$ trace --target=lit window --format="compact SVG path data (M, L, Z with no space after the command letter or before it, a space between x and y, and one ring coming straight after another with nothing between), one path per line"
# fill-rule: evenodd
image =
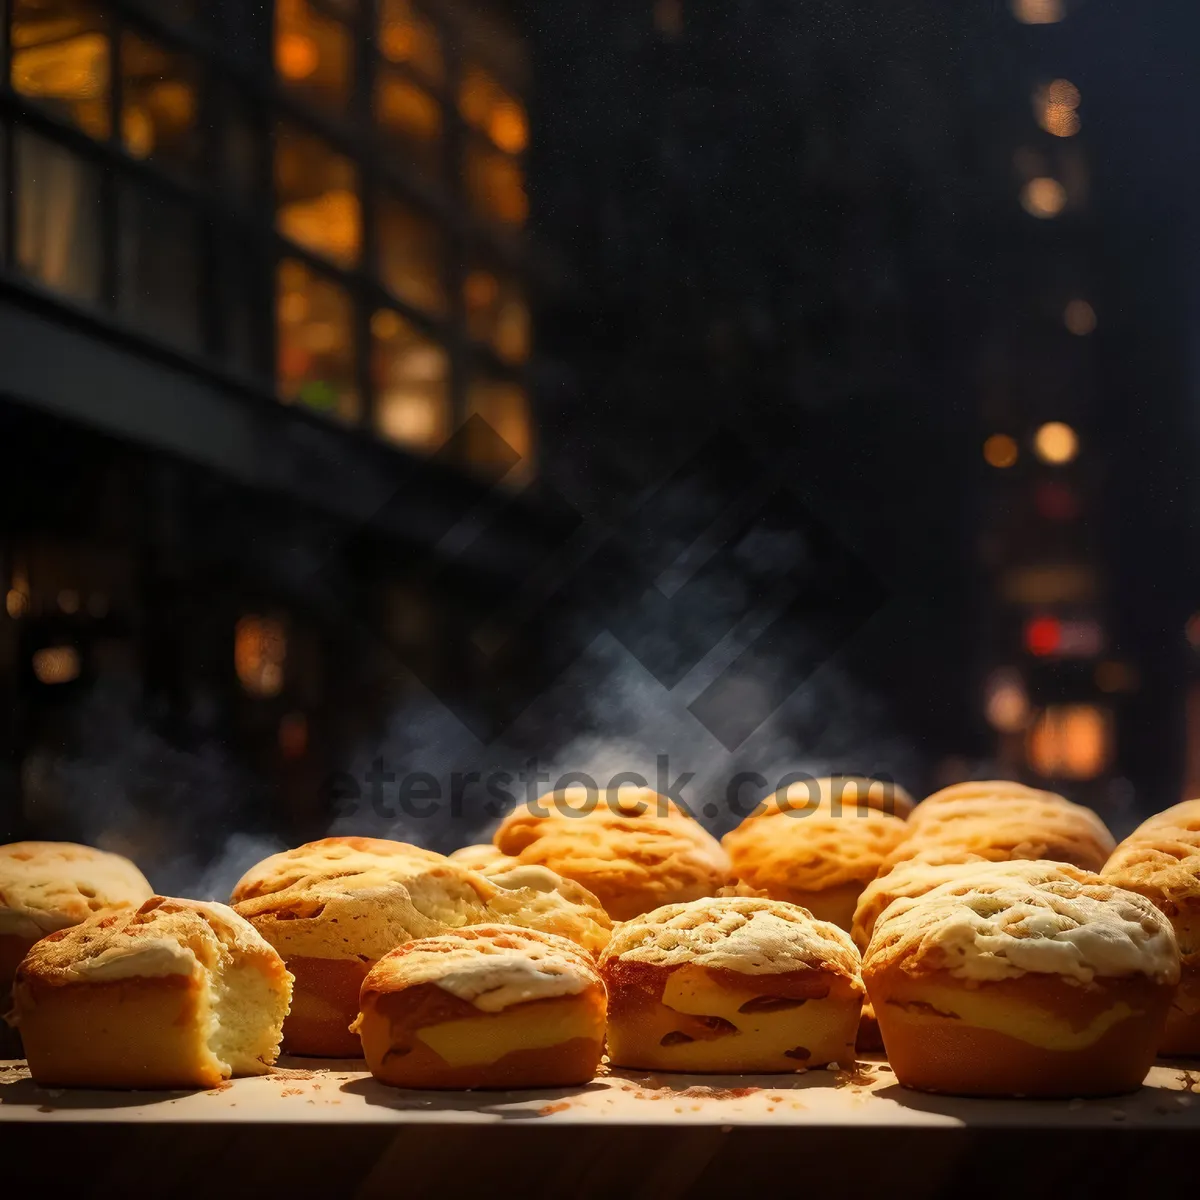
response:
M1029 764L1039 774L1047 778L1087 780L1100 775L1107 765L1111 754L1112 724L1109 712L1090 704L1051 705L1038 715L1029 732L1027 750Z
M443 244L441 232L435 223L391 195L379 195L377 209L377 252L379 273L383 282L394 294L418 307L437 313L445 311L446 297L443 276Z
M514 452L520 459L512 469L509 478L523 480L530 478L533 472L533 439L529 403L525 388L515 383L477 377L470 385L467 398L468 415L479 415L509 450L496 455L493 437L481 438L468 446L468 457L482 467L495 466L497 457L506 457Z
M199 148L197 132L197 91L193 74L182 60L154 43L132 34L124 34L121 43L122 94L121 138L126 150L134 157L160 161L177 168L192 168L196 163Z
M361 401L355 381L355 364L352 303L346 290L296 260L285 260L279 264L277 284L277 368L279 397L286 402L295 403L351 423L358 419Z
M416 329L394 310L381 309L371 319L372 349L372 376L374 392L374 422L379 433L390 441L425 451L435 450L443 444L449 432L448 362L445 350Z
M510 363L519 364L528 358L530 347L530 315L519 285L509 279L503 282L487 269L477 269L470 272L464 283L464 300L470 336L477 340L490 344L501 358Z
M100 298L100 186L96 170L60 146L21 128L14 130L16 264L26 274L49 288L76 299L93 302Z
M188 349L200 349L201 339L199 307L201 238L197 217L189 207L148 192L143 184L123 183L120 190L118 252L118 311L140 331Z
M380 72L376 85L376 118L385 139L403 158L429 176L438 176L441 172L443 149L441 140L442 130L442 111L436 100L425 90L396 72L385 70Z
M470 65L465 68L460 88L460 110L464 119L489 137L496 146L510 154L518 154L526 149L528 141L528 124L524 106L497 82L495 78L478 66Z
M1063 185L1052 177L1041 176L1031 179L1021 191L1021 204L1030 215L1043 219L1055 217L1062 211L1066 204L1067 196Z
M1008 733L1018 732L1026 726L1030 713L1029 699L1020 674L1010 669L997 669L989 679L986 687L985 714L988 721L998 731Z
M346 106L350 95L353 54L349 30L339 21L323 14L317 7L303 0L277 0L275 12L275 34L274 53L276 72L288 89L325 108L341 112Z
M1051 24L1064 20L1064 0L1011 0L1012 11L1019 22L1030 24Z
M246 615L237 622L234 639L234 665L239 682L249 695L259 698L275 697L282 691L287 650L286 632L281 622L269 617Z
M476 140L471 140L467 147L464 167L467 190L475 207L484 214L508 224L522 225L528 216L528 203L521 168L517 160L488 148Z
M335 152L318 138L281 123L277 131L275 153L275 175L278 209L277 222L280 232L300 245L343 266L353 265L358 259L361 243L361 216L357 191L357 171L351 160Z
M444 75L444 66L440 42L437 31L432 22L418 12L410 0L382 0L380 16L379 48L384 58L393 63L403 65L419 73L433 83L440 84Z
M56 116L69 120L95 139L107 138L110 127L109 94L109 44L103 15L98 5L84 0L62 0L52 4L42 0L11 0L11 81L14 91L41 103Z

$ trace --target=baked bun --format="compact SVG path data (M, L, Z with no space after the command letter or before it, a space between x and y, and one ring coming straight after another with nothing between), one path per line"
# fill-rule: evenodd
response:
M596 896L613 920L626 920L666 903L687 901L711 895L729 880L729 858L714 837L667 799L647 789L627 789L592 799L583 788L570 788L540 798L534 811L519 809L506 818L495 834L495 845L503 854L515 856L522 864L546 866L563 877L577 881Z
M905 821L872 807L843 806L840 814L826 801L813 808L806 805L804 797L794 794L774 797L762 811L747 818L722 840L731 860L734 875L752 887L765 890L771 898L801 905L817 917L849 930L860 893L893 850L906 838L908 831Z
M980 780L958 783L939 790L922 800L910 814L910 818L916 827L927 818L935 815L937 810L942 804L963 801L982 801L990 804L994 807L1010 799L1038 799L1066 804L1071 803L1060 794L1040 789L1036 789L1013 780Z
M392 949L415 938L437 935L466 925L498 922L551 930L597 952L607 940L611 922L594 897L545 871L537 880L526 875L507 886L442 856L404 843L368 838L328 838L273 856L251 869L234 890L235 906L281 954L296 980L294 1001L284 1032L288 1053L318 1056L357 1057L362 1047L348 1028L358 1011L359 990L371 966Z
M1058 863L1029 861L999 868L984 863L966 878L937 886L917 898L896 898L879 917L863 960L863 974L890 1062L901 1084L918 1089L967 1095L1061 1097L1114 1094L1138 1089L1152 1064L1180 973L1176 938L1167 919L1144 897Z
M666 906L617 926L599 965L609 996L608 1054L613 1065L651 1070L728 1073L777 1072L852 1060L863 994L858 953L846 933L792 904L766 899L727 897Z
M516 865L516 859L502 853L491 843L467 845L454 851L448 857L453 861L472 869L483 871L489 868Z
M372 1075L386 1084L416 1088L510 1088L571 1086L592 1080L604 1050L606 992L591 957L570 941L550 934L503 924L472 927L409 942L385 955L368 973L361 990L361 1012L353 1024Z
M783 812L795 815L820 808L827 809L834 815L857 815L869 809L906 819L914 808L914 800L904 788L894 782L866 777L848 775L812 779L795 782L765 798L746 819L773 815Z
M1056 795L1005 783L999 793L950 795L951 788L919 804L908 821L909 837L895 848L879 868L882 875L898 862L915 859L931 863L965 862L974 860L999 861L1019 859L1065 862L1092 872L1100 871L1115 845L1111 834L1094 811Z
M1182 967L1180 985L1171 1008L1160 1052L1164 1054L1200 1055L1200 800L1190 800L1172 807L1148 819L1116 849L1102 873L1108 882L1147 897L1172 923L1179 946Z
M71 1086L109 1088L210 1088L233 1075L262 1075L275 1063L293 982L277 952L245 921L225 905L155 896L136 909L119 910L54 933L38 942L19 967L14 988L16 1014L32 1076L40 1086Z

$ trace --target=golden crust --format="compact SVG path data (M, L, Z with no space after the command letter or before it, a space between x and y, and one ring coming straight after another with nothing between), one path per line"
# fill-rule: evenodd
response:
M794 783L763 800L758 807L746 820L782 814L800 814L813 810L829 811L833 816L858 815L865 808L906 819L914 808L914 799L904 788L893 782L865 777L847 775L815 779Z
M817 920L806 910L785 902L749 897L721 897L665 906L617 926L601 960L602 971L616 962L666 968L692 964L711 970L726 970L748 975L780 974L813 968L859 982L860 955L847 934L835 925Z
M851 930L853 939L860 950L865 951L879 917L893 901L902 898L915 899L944 884L968 879L985 867L992 876L1002 875L1010 870L1016 879L1025 877L1024 860L990 863L977 857L968 861L930 862L917 858L900 862L868 884L859 898ZM1085 882L1088 874L1068 864L1052 864L1064 879ZM1053 873L1047 870L1046 879L1051 878Z
M154 894L152 887L134 864L122 856L75 843L27 841L0 845L0 932L37 937L85 920L100 910L137 906Z
M572 942L549 933L507 925L472 926L430 938L411 941L385 955L369 972L361 987L361 1001L430 983L483 1011L493 1012L534 1000L579 993L602 983L593 959Z
M724 837L722 844L729 852L734 874L750 885L782 898L788 893L824 891L849 885L863 886L875 877L888 855L905 840L908 831L906 823L898 818L873 809L860 814L849 808L839 818L823 811L789 816L784 812L749 818Z
M1103 871L1104 876L1110 883L1143 894L1171 919L1178 939L1183 962L1189 966L1200 966L1200 800L1190 800L1174 806L1148 819L1115 849Z
M686 901L711 895L729 880L729 860L719 843L698 824L652 792L649 799L622 793L626 805L646 804L643 815L628 815L601 803L584 816L567 816L551 808L548 816L536 816L524 811L512 815L497 831L496 844L502 852L515 855L522 865L540 865L579 883L597 897L612 919L628 919L665 903ZM660 799L669 815L655 816Z
M973 857L993 861L1018 859L1062 861L1090 871L1100 871L1114 846L1113 837L1093 810L1044 794L1024 795L1013 792L998 801L995 797L945 797L922 818L920 805L908 823L910 836L895 847L880 866L880 875L902 860L917 859L929 862L970 861Z
M504 818L493 837L494 845L505 855L516 856L544 834L543 822L572 821L578 826L581 822L621 824L626 821L647 818L691 820L674 802L648 788L627 788L594 793L581 786L573 786L543 795L531 805L520 806Z
M1115 887L1092 874L1065 870L1059 862L1006 863L1000 870L987 863L965 878L936 886L920 896L896 898L879 916L863 960L863 973L869 989L872 976L897 969L913 976L944 972L963 979L989 983L1030 974L1062 975L1086 984L1097 978L1144 975L1160 983L1177 984L1181 967L1175 936L1167 919L1143 896Z
M402 843L373 839L327 839L275 856L251 870L235 890L236 910L252 922L282 954L319 958L351 958L374 961L404 942L468 925L496 921L551 930L596 951L606 942L611 921L592 895L546 871L539 877L513 875L511 868L491 878L440 855Z
M18 969L16 981L63 985L72 983L176 975L192 975L201 968L211 970L229 954L259 960L264 969L281 979L287 974L278 955L249 923L224 904L153 896L138 908L111 912L48 935L33 946Z
M1069 804L1065 797L1053 792L1033 788L1015 781L1007 780L984 780L964 782L952 785L933 793L918 804L911 816L917 825L936 815L942 804L955 804L961 801L981 801L994 807L1010 800L1040 800L1051 803Z
M504 854L491 843L467 845L454 851L448 856L451 860L469 868L486 873L490 870L516 865L517 861L514 857Z

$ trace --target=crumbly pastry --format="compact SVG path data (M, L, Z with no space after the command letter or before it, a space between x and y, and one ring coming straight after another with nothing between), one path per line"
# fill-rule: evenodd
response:
M918 805L908 823L910 834L881 864L880 875L899 862L912 859L933 863L979 860L995 861L1018 859L1062 861L1089 871L1100 871L1115 845L1111 834L1094 811L1050 793L1008 791L1002 794L943 796L927 809L928 800Z
M858 814L870 809L906 819L914 808L914 799L901 785L890 781L858 776L836 776L809 779L791 784L764 799L746 819L775 815L781 812L797 815L815 809L829 810L833 815Z
M485 871L490 868L517 865L517 860L511 856L503 854L491 843L467 845L454 851L448 856L451 860L475 870Z
M285 1030L285 1046L289 1053L338 1057L358 1056L362 1048L348 1027L358 1011L359 989L372 964L398 945L467 925L497 922L549 930L596 952L607 942L611 921L593 896L549 873L491 878L435 853L384 839L330 838L274 856L252 869L234 890L235 907L280 951L296 979L295 997Z
M1115 850L1102 874L1109 882L1147 897L1168 917L1175 931L1181 955L1181 982L1172 1005L1160 1050L1162 1054L1200 1055L1200 800L1190 800L1169 808L1145 821Z
M264 1074L276 1060L293 981L278 953L244 920L225 905L153 896L138 908L118 910L51 934L37 943L20 966L14 988L15 1010L32 1076L39 1085L123 1088L208 1088L233 1075Z
M827 808L791 812L781 810L748 818L722 839L730 857L734 875L754 888L765 890L771 898L798 904L819 917L849 930L860 892L878 873L887 856L908 837L907 824L901 819L870 807L859 811L846 806L839 817Z
M917 897L897 897L878 918L863 961L863 973L890 1061L900 1083L918 1089L970 1095L1076 1096L1112 1094L1137 1089L1152 1064L1179 977L1179 952L1170 922L1143 896L1113 886L1096 875L1068 870L1058 863L1030 861L996 867L986 863L964 878L940 885Z
M650 1070L729 1073L780 1072L852 1059L863 994L858 952L846 933L797 906L769 899L726 897L666 906L617 926L599 965L609 996L608 1054L615 1065Z
M17 967L34 943L47 934L84 921L98 911L137 906L153 895L153 889L135 865L120 855L75 843L27 841L0 845L0 1018L9 1008L9 996ZM10 1035L0 1021L0 1053L4 1053Z
M371 1074L393 1086L424 1088L505 1088L567 1086L592 1080L604 1049L606 993L591 956L571 942L554 935L508 925L472 926L438 936L411 941L382 958L368 974L361 989L361 1011L352 1028L359 1035Z
M712 895L729 880L729 858L713 836L664 797L643 788L600 797L593 806L582 789L570 789L541 798L536 813L523 808L509 815L496 832L495 844L502 853L514 856L524 865L541 865L581 884L596 896L613 920L626 920L666 903L687 901Z
M958 783L939 790L924 799L910 815L915 827L928 818L935 816L939 807L946 803L954 804L960 801L978 801L989 802L994 806L1012 799L1037 799L1065 804L1069 804L1065 797L1053 792L1033 788L1013 780L982 780Z

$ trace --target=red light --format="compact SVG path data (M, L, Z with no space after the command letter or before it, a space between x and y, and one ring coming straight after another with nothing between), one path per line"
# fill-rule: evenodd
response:
M1062 627L1060 621L1052 617L1044 616L1031 619L1026 625L1025 634L1026 646L1031 654L1044 657L1052 654L1060 647L1062 636Z

